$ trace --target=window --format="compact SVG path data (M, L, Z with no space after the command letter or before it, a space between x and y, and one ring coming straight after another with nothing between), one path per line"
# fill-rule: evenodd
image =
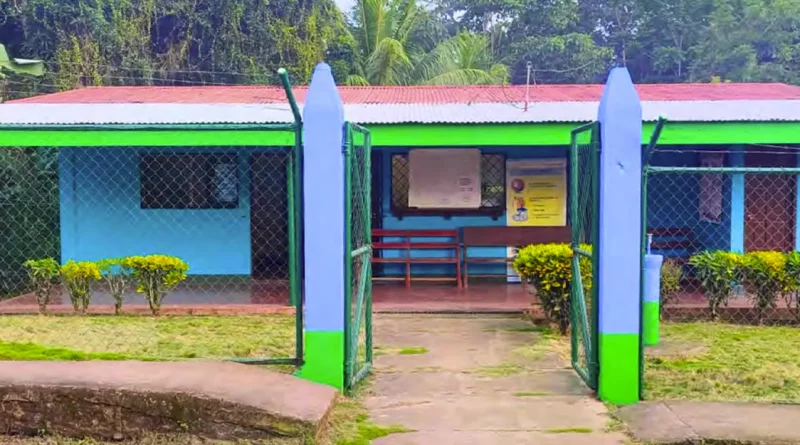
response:
M140 159L141 209L228 209L238 207L238 182L236 156L227 154L144 154Z
M409 172L410 168L407 154L394 154L391 158L391 205L392 213L399 217L406 215L435 213L446 216L451 215L489 215L495 217L501 217L505 208L505 156L501 154L481 154L480 166L481 188L481 206L477 209L418 209L409 207Z

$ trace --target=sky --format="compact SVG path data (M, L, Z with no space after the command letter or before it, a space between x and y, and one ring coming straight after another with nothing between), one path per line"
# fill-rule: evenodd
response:
M355 0L335 0L335 2L343 12L348 13L355 3Z

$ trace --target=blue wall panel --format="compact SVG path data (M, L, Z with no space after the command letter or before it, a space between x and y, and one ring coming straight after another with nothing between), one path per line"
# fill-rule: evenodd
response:
M61 215L62 260L99 260L104 258L158 253L177 256L187 261L190 267L189 273L197 275L250 275L251 266L249 164L248 154L254 150L240 147L198 149L192 148L177 149L121 148L74 148L62 150L59 162ZM233 209L142 209L140 201L139 172L140 153L188 152L195 153L239 153L239 205Z

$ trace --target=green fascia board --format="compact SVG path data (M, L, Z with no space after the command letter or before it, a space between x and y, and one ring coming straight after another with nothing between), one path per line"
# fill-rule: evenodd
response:
M90 128L74 127L0 127L0 146L12 147L29 146L120 146L294 146L294 136L291 131L270 129L265 126L244 126L204 125L198 124L192 128L164 125L154 128L146 126L94 126ZM581 123L535 123L529 124L427 124L375 125L369 126L373 146L400 147L473 146L541 146L568 145L571 130ZM743 144L800 144L800 122L707 122L701 123L667 122L659 141L660 145ZM641 141L646 145L655 123L645 123Z

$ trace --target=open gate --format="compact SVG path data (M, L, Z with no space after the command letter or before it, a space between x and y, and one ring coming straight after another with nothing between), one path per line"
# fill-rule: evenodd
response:
M346 220L345 237L346 254L345 281L347 287L345 294L345 389L349 391L370 372L372 363L372 280L371 259L372 255L371 218L371 144L369 131L357 125L347 122L345 126L345 173L346 201L345 216Z
M598 121L574 129L571 134L569 184L570 221L572 233L571 244L572 254L572 275L570 295L571 330L571 356L572 366L590 388L597 390L599 369L598 360L598 331L597 286L593 285L593 278L598 272L598 257L592 253L598 251L599 213L599 186L600 138Z

